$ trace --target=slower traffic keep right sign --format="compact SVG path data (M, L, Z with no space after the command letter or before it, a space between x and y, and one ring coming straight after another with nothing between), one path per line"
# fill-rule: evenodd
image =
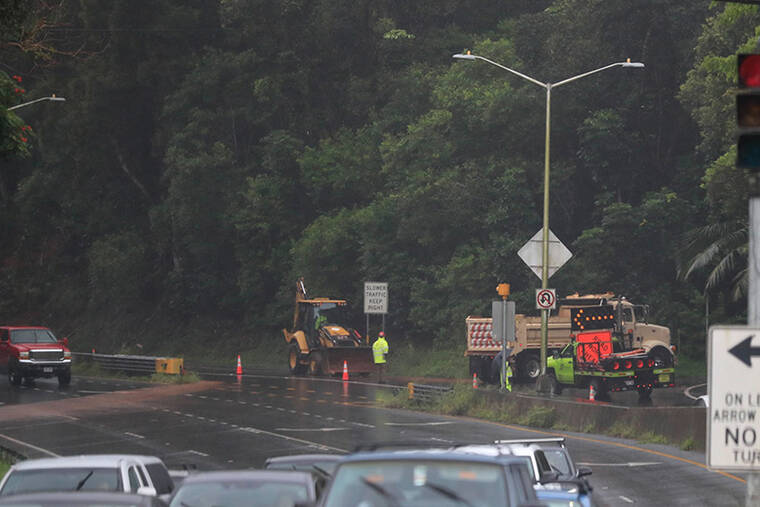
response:
M710 468L728 470L760 470L760 330L754 327L710 327L708 350L708 361L707 464Z

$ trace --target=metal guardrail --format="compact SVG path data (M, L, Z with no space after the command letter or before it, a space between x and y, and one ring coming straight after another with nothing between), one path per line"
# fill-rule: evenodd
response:
M183 359L162 357L127 355L113 355L93 353L86 353L72 352L72 356L91 361L98 365L101 369L120 371L128 373L141 374L165 373L172 374L184 374Z
M431 401L453 390L452 386L440 386L420 384L410 382L407 384L408 398L423 401Z

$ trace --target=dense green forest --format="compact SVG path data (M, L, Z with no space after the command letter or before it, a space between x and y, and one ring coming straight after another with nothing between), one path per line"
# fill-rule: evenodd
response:
M531 313L538 279L517 256L518 249L542 227L545 90L484 62L455 60L451 56L466 49L545 82L554 82L627 58L645 63L645 69L611 69L556 89L552 95L550 228L572 251L575 257L549 281L562 295L577 291L612 291L652 307L654 321L670 326L684 353L698 359L704 352L706 310L711 322L738 322L746 316L747 176L734 167L734 100L736 52L756 50L760 20L757 6L693 0L311 0L56 0L0 0L0 320L5 323L43 323L70 337L75 349L134 350L177 352L211 338L223 352L272 342L290 321L295 279L304 275L310 294L349 298L361 323L363 281L389 282L390 309L386 324L392 341L449 347L463 344L465 315L489 313L497 282L509 282L520 312ZM54 92L67 100L7 109Z

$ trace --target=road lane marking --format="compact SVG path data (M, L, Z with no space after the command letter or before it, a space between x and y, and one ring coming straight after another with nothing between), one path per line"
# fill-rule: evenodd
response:
M650 466L663 464L660 462L638 462L616 463L595 463L581 462L577 462L577 465L587 466L594 467L633 467Z
M131 436L135 438L142 439L146 438L145 437L141 435L130 432L124 432L125 435Z
M324 432L345 431L350 430L350 428L338 427L325 427L323 428L275 428L276 431L295 432Z
M187 451L189 453L205 457L207 457L210 455L199 451L193 450L192 449Z
M320 449L332 450L343 453L347 453L347 450L318 443L290 436L250 427L240 427L239 430L247 433L260 434L270 436L304 444L307 445L316 447Z
M390 426L435 426L453 424L453 421L439 421L435 422L411 422L405 423L387 422L383 425Z
M624 496L620 495L619 498L625 501L625 502L633 504L634 502L634 501Z
M0 434L0 438L4 438L8 441L36 450L44 454L46 454L52 457L59 457L61 456L53 452L34 445L11 437L4 434Z

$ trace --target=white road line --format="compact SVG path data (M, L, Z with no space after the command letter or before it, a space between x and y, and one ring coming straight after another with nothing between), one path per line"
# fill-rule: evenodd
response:
M362 427L369 428L375 428L377 427L371 424L370 424L355 422L351 422L351 424Z
M145 437L141 435L130 432L124 432L125 435L127 435L140 439L144 439Z
M440 421L436 422L431 422L411 423L413 422L405 423L401 423L389 422L383 423L387 426L435 426L452 424L454 421Z
M242 427L238 430L255 434L261 434L304 444L321 449L332 450L343 453L347 453L347 450L301 439L259 429L250 427Z
M4 434L0 434L0 438L4 438L8 441L33 449L48 455L52 457L59 457L61 456L53 452L23 441L15 439Z
M624 496L621 495L618 497L628 503L632 504L635 503L634 501Z
M193 450L189 450L186 452L202 456L207 457L210 455L199 451Z
M650 466L663 464L660 462L636 462L614 463L596 463L580 462L575 463L578 465L594 467L633 467Z
M345 431L350 430L350 428L334 427L330 428L329 426L325 428L275 428L275 431L296 432L324 432Z

